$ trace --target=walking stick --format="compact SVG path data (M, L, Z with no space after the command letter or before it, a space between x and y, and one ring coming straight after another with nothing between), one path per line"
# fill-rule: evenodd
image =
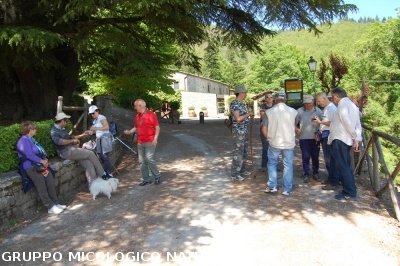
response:
M253 178L256 178L256 175L254 167L253 150L253 144L252 139L253 133L252 135L253 131L253 127L254 115L250 116L250 152L252 168L252 171L254 174Z
M139 154L135 151L120 139L117 137L114 138L119 141L121 143L133 153L136 155Z

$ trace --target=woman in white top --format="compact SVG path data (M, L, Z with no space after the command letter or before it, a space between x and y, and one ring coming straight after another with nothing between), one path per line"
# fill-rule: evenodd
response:
M89 133L96 132L96 152L100 157L103 164L104 169L107 174L106 177L112 177L111 170L112 172L112 167L110 159L109 154L112 150L112 145L113 137L109 130L109 125L107 120L105 116L100 114L97 105L93 105L89 107L89 114L93 120L93 126L90 128Z

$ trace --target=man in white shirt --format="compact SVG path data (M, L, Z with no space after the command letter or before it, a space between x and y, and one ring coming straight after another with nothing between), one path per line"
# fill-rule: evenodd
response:
M337 173L335 169L331 169L330 165L331 149L331 145L328 145L328 138L330 130L330 125L334 115L336 112L337 108L334 103L329 100L327 95L323 92L319 92L316 96L316 100L318 105L323 108L323 112L322 119L319 119L317 116L313 118L315 122L320 125L321 137L322 135L321 143L323 150L324 159L326 168L328 172L328 180L324 181L321 180L322 183L323 181L326 185L321 188L327 190L333 190L337 188L339 182L339 178Z
M337 110L332 119L330 126L330 133L328 139L328 145L332 145L332 154L335 156L331 156L331 167L336 167L336 170L341 180L343 189L341 193L335 195L335 198L339 200L349 200L356 201L357 197L357 190L354 176L351 165L350 150L353 147L354 152L359 152L359 143L362 139L361 134L362 130L359 111L355 104L348 98L345 90L338 87L331 91L333 104L334 102L337 106Z
M274 106L273 100L273 93L272 91L268 91L265 95L265 103L262 104L260 108L260 137L262 145L262 151L261 168L258 170L262 172L267 172L268 156L269 141L267 140L261 130L262 128L262 122L265 117L265 113L266 111Z
M262 132L269 142L268 157L268 177L269 175L268 185L264 192L269 193L277 193L277 168L279 156L282 152L284 170L283 171L283 193L281 194L288 196L292 190L293 174L293 165L295 142L295 126L297 123L297 111L294 109L286 105L286 94L283 92L276 92L275 97L275 103L274 107L266 111L266 119L263 119Z

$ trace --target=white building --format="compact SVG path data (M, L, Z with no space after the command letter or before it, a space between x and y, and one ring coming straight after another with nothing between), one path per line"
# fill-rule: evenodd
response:
M213 117L224 116L224 111L230 109L226 104L226 100L230 95L231 91L229 85L218 81L187 73L181 72L177 72L172 77L175 81L172 87L176 90L181 90L182 96L182 101L181 105L182 109L182 117L188 117L188 106L194 106L197 117L202 107L207 107L208 116Z

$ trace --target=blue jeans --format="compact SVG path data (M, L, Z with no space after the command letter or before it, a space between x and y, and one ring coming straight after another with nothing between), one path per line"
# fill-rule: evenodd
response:
M111 153L98 153L99 157L101 160L103 164L103 167L106 173L111 174L112 172L112 166L111 161L109 157L109 154Z
M355 182L355 178L352 170L351 163L350 152L351 146L346 145L342 140L334 139L332 143L331 167L335 167L336 171L341 179L343 189L342 194L346 196L357 197L357 188Z
M279 156L282 152L283 166L284 166L283 173L283 187L284 191L290 192L292 191L293 171L294 149L276 149L269 145L268 154L268 174L269 178L268 182L268 186L277 188L277 169Z
M302 159L303 171L304 175L310 175L310 169L309 165L310 159L311 157L313 169L313 174L318 174L319 168L319 152L320 148L315 139L300 139L299 142L302 155Z
M138 142L138 154L139 158L140 170L142 177L144 181L149 182L150 180L150 171L154 178L158 178L161 176L154 159L155 148L151 143L147 143L139 144Z
M267 168L268 160L268 153L269 143L266 137L260 131L260 137L262 144L262 154L261 167L263 168Z
M330 167L330 163L331 149L331 145L329 145L327 144L328 138L323 138L321 141L325 163L326 168L329 174Z

